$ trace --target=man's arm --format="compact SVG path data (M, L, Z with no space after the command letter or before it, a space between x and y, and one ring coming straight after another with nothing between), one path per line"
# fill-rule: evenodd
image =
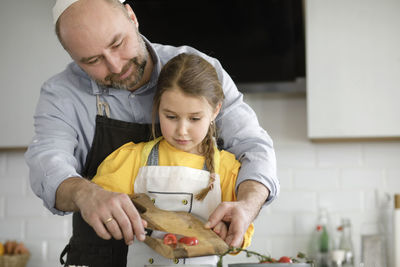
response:
M243 205L247 207L255 207L248 213L251 223L255 219L267 199L269 195L269 190L264 186L258 182L249 180L243 182L239 185L237 198L237 202L239 202Z
M107 191L103 189L99 186L85 179L78 177L71 177L61 183L57 190L56 197L56 208L65 211L80 211L83 218L88 224L92 226L98 236L104 239L109 239L113 237L118 240L124 238L127 245L132 243L135 235L138 240L143 241L145 238L144 227L147 223L141 219L140 215L132 203L128 195L124 194Z
M80 211L74 200L79 191L86 186L90 182L80 177L72 177L65 180L61 183L56 192L56 197L55 208L62 211L69 212L75 212Z
M124 237L127 244L133 240L133 232L139 240L143 240L144 228L135 208L127 195L109 192L81 177L77 170L82 168L74 154L78 147L78 122L68 115L78 113L74 106L70 104L76 96L72 95L71 99L65 97L66 92L64 90L60 93L57 87L45 82L42 89L35 116L35 136L25 155L26 162L29 166L31 187L35 194L42 199L45 206L54 214L64 215L72 211L80 211L83 217L94 229L98 235L106 239L112 236L117 239ZM80 119L85 118L85 125L89 124L90 117L85 116L84 112L80 112ZM114 218L110 222L104 223L110 218Z
M31 187L35 194L43 200L44 206L50 210L53 214L64 215L68 213L64 211L71 211L75 209L70 208L63 210L56 209L55 200L57 189L62 182L69 177L79 177L78 169L80 164L74 156L74 151L78 143L77 137L78 135L74 125L65 114L74 114L70 107L66 107L57 95L57 88L45 83L42 88L41 93L34 117L35 135L25 154L25 159L29 167L29 175Z

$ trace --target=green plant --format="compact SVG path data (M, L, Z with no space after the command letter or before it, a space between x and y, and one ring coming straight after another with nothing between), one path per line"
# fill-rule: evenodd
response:
M256 256L258 259L259 263L273 262L277 262L278 261L270 256L269 256L253 251L236 247L230 247L227 251L219 256L219 260L217 264L217 267L222 267L223 265L223 257L228 254L231 253L245 252L247 257ZM295 263L303 262L308 263L313 263L314 261L310 259L308 259L306 255L304 253L300 252L299 252L295 258L291 258L292 262Z

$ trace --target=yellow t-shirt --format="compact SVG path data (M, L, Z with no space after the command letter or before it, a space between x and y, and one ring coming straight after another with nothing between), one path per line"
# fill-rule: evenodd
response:
M130 194L134 194L134 184L140 167L145 166L147 158L155 141L145 143L140 143L136 144L130 142L122 146L109 155L99 166L96 175L91 181L110 191ZM216 172L220 175L221 191L221 201L236 201L235 186L237 177L240 167L240 163L236 160L234 155L223 150L215 153L220 153L214 158L220 161L215 163L216 167ZM159 166L184 166L202 170L203 169L205 157L180 150L172 146L163 138L159 144ZM254 226L252 223L245 233L243 247L244 249L250 245L252 236L254 231Z

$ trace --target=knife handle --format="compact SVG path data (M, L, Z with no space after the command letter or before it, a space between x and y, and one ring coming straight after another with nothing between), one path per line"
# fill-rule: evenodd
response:
M145 235L150 236L152 235L153 231L154 230L146 227L144 228L145 232Z

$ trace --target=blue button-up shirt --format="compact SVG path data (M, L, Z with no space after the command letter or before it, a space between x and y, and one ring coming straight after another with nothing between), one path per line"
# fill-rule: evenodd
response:
M270 195L266 203L270 203L279 194L279 183L276 176L276 161L272 141L266 131L260 127L255 113L248 105L244 103L241 94L230 77L221 66L219 61L204 54L188 46L176 47L151 43L144 38L145 42L154 62L154 68L149 82L140 88L132 92L118 89L100 87L74 62L70 63L65 70L46 81L42 87L39 100L34 117L35 135L25 155L26 160L30 169L30 178L31 186L36 195L42 198L45 206L53 213L62 215L66 213L56 209L55 204L56 191L59 185L66 179L72 177L79 177L92 143L95 128L96 106L96 94L110 106L110 118L129 122L142 123L151 123L152 102L156 86L158 76L162 66L171 58L181 53L193 53L202 56L215 67L224 90L225 98L221 111L216 120L216 124L219 130L219 135L224 141L223 148L235 154L242 164L237 182L237 186L246 179L255 180L265 185L270 191Z

